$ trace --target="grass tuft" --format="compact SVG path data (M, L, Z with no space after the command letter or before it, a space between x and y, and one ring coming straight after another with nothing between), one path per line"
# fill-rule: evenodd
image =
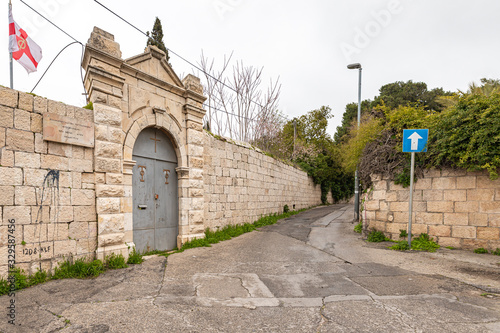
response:
M187 249L198 247L208 247L221 241L230 239L264 226L275 224L278 220L290 217L306 210L305 208L297 211L291 211L279 215L275 214L263 217L251 224L247 223L240 225L228 225L217 231L205 230L205 238L195 239L184 244L182 248L171 251L152 251L142 254L133 249L126 264L123 255L109 254L105 259L105 263L97 259L88 261L84 258L75 259L71 258L59 264L59 267L55 268L54 273L51 277L45 271L38 271L34 275L27 276L23 270L17 268L9 274L15 278L15 290L19 290L54 279L77 278L82 279L96 277L107 270L112 269L127 268L127 264L138 264L143 262L142 256L156 254L168 257L170 254L182 252ZM8 294L11 288L8 280L0 278L0 295Z
M497 250L493 251L492 252L493 255L497 255L500 256L500 248L496 248L496 249Z
M96 277L105 271L105 267L101 260L96 259L92 261L87 262L84 258L80 258L71 263L70 259L61 263L55 270L54 274L52 278L54 279L77 278L82 279L92 277Z
M382 242L390 240L386 237L385 237L384 233L381 232L376 230L372 230L368 235L367 237L367 241L370 242Z
M362 233L362 229L363 227L362 222L360 222L354 226L354 232L361 234Z
M480 247L482 248L478 248L474 250L474 253L481 254L487 254L488 252L488 250L487 249Z
M143 255L136 251L135 247L134 247L129 255L129 257L127 261L128 264L140 264L144 261L142 257Z
M409 246L407 241L399 241L394 245L388 248L393 250L404 251L409 250Z
M411 245L411 249L413 250L431 252L435 252L441 246L433 241L433 238L430 238L428 234L424 233L417 238L412 239ZM388 249L403 251L409 250L409 246L407 241L399 241Z
M187 249L199 247L209 247L213 244L219 243L219 242L233 238L252 231L264 226L275 224L278 220L290 217L306 210L305 208L297 211L290 211L279 214L274 214L262 217L253 223L249 223L234 225L228 225L219 230L214 231L207 228L205 231L205 238L194 239L188 242L186 242L178 252L181 252Z
M407 230L403 229L400 229L400 233L399 237L400 239L404 239L404 238L408 237L408 233Z
M117 255L113 253L105 257L106 267L108 269L116 269L127 268L128 266L122 254Z
M412 241L411 248L414 250L431 252L435 252L439 247L440 249L440 245L439 245L433 241L433 238L430 238L428 234L424 233L422 233L419 237L413 240Z
M9 293L10 287L8 281L2 278L0 278L0 295L4 295Z

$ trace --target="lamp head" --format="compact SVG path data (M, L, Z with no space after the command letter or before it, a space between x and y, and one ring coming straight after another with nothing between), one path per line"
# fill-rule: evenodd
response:
M361 69L362 67L360 63L352 63L354 64L350 64L346 67L349 69Z

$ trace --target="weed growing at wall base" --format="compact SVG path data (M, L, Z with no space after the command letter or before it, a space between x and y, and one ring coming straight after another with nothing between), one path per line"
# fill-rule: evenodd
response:
M386 237L385 237L384 233L381 232L376 230L372 230L368 235L367 240L369 242L380 242L389 241L391 240Z
M435 252L441 246L432 240L434 238L430 238L428 234L423 233L419 237L412 240L411 245L411 249L413 250L431 252ZM388 248L390 249L402 251L409 250L409 246L407 241L400 241L394 245Z
M96 277L103 273L109 269L116 269L128 267L126 266L124 257L120 254L118 255L113 254L106 257L105 264L101 260L97 260L88 261L84 258L80 258L73 261L71 258L59 264L59 267L56 268L53 275L49 275L47 272L40 270L32 275L28 275L22 270L17 268L12 271L12 274L15 278L15 290L19 290L23 289L52 280L71 278L78 278L80 279ZM9 294L10 288L8 281L0 278L0 295Z
M281 214L274 214L263 217L251 224L249 223L234 225L228 225L217 231L213 231L207 228L205 232L205 238L195 239L184 244L178 252L182 252L187 249L198 247L209 247L213 244L218 243L221 241L227 240L245 233L250 232L264 226L275 224L278 220L290 217L306 210L306 209L295 211L291 211Z
M136 251L135 247L134 247L129 255L127 262L127 264L139 264L143 262L142 255L138 252Z
M109 269L116 269L128 267L122 255L111 254L107 256L104 263L97 259L90 261L81 258L74 260L70 259L63 262L56 268L54 273L51 277L45 271L39 271L33 275L26 275L23 270L17 269L14 271L16 284L16 290L27 288L53 279L80 278L80 279L96 277L103 273ZM142 256L148 254L159 254L167 257L171 254L183 252L186 249L198 247L209 247L213 244L236 237L255 230L261 227L277 223L280 219L284 219L300 213L308 209L296 210L281 214L274 214L262 217L258 220L251 224L247 223L238 225L228 225L217 231L213 231L207 228L205 232L205 237L200 239L195 239L184 244L180 250L170 251L155 251L148 253L142 254L138 252L134 248L129 256L128 264L138 264L143 262ZM0 278L0 295L4 295L9 292L10 288L8 281Z

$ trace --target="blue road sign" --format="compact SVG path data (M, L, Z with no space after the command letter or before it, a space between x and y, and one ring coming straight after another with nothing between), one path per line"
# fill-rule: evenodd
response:
M428 133L429 129L410 129L406 130L403 130L403 152L427 152Z

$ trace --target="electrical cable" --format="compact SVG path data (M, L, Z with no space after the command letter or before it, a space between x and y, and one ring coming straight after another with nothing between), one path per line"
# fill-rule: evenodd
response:
M65 46L55 57L44 72L38 81L35 85L30 92L31 93L33 92L40 82L44 77L47 72L50 68L59 55L68 47L72 45L81 42L75 41L74 41Z
M29 8L47 21L59 30L69 37L75 41L67 45L60 51L52 61L39 80L31 91L32 92L38 85L59 55L68 47L73 44L77 43L82 46L82 61L84 54L84 44L79 41L54 23L32 7L24 1L20 0L20 2L27 6ZM236 93L237 95L241 95L237 90L216 78L209 73L205 72L203 69L191 62L169 48L165 48L170 52L182 60L216 81L220 83L220 84ZM94 1L114 15L150 39L150 36L128 21L98 1L94 0ZM212 107L210 107L211 109L238 117L246 119L252 121L257 121L257 120L232 113ZM84 90L87 101L88 99L88 94L85 87L82 69L80 65L80 71L82 83ZM254 100L250 100L251 103L253 103L261 108L264 108L264 106ZM286 117L279 115L277 116L287 120L289 120Z
M33 8L25 2L22 0L19 1L21 2L39 15L54 26L55 27L72 39L76 42L80 43L81 45L81 42L80 42L76 39L70 35L65 31L52 22L39 12Z
M43 74L31 91L32 92L33 92L45 75L53 63L62 52L63 51L69 46L76 43L80 44L82 47L82 55L80 64L83 61L84 53L84 44L79 41L65 31L50 20L43 15L28 4L25 1L21 0L19 1L36 13L55 27L69 37L75 41L65 46L56 56L52 61ZM83 70L81 66L81 64L80 67L81 80L86 98L87 102L88 100L88 94L85 87L83 76Z
M231 90L237 94L240 95L240 94L237 90L216 78L209 73L205 72L203 69L191 62L172 50L166 47L168 51L195 68L215 80L221 84L225 87ZM93 0L98 4L123 21L138 31L142 34L151 39L151 37L140 29L116 13L112 10L101 3L97 0ZM250 99L250 102L255 104L261 108L264 108L264 106L257 102Z

